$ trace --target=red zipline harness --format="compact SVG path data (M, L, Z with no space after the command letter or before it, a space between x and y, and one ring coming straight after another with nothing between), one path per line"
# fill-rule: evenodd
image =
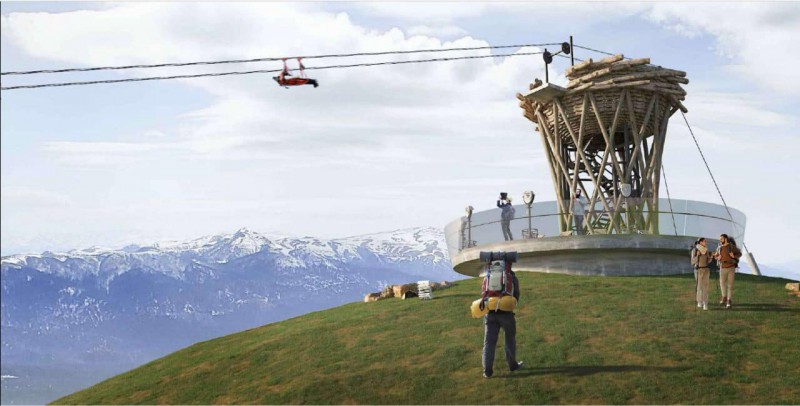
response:
M297 58L299 69L299 77L291 78L287 78L287 76L291 76L285 59L283 59L283 69L278 77L272 77L279 85L288 89L289 86L313 85L315 88L319 85L317 80L313 79L307 78L304 72L305 68L301 60L303 58Z

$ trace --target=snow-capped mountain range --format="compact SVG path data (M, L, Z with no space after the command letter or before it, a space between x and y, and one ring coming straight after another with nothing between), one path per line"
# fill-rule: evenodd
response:
M61 253L4 256L0 263L2 278L2 346L3 374L15 375L13 365L82 365L94 368L102 364L117 372L199 341L349 302L357 301L388 284L427 280L455 280L463 277L452 271L442 231L431 228L417 228L338 239L265 235L243 228L231 234L209 236L183 242L165 242L141 246L130 245L118 250L98 247Z
M81 280L87 277L99 278L106 285L116 277L131 269L142 268L178 279L192 276L188 264L195 262L211 266L228 263L233 260L265 251L276 257L278 265L293 268L308 268L321 265L338 266L344 263L376 258L382 263L390 264L395 263L420 262L436 267L447 261L446 249L441 231L433 228L410 229L338 239L325 240L309 237L268 236L243 228L232 234L207 236L184 242L159 242L148 246L130 245L120 249L94 247L62 253L21 254L2 257L2 270L26 267L75 280Z

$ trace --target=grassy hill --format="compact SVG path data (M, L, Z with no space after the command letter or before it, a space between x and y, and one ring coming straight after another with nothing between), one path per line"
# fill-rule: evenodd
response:
M454 287L437 293L434 301L388 300L371 303L354 303L204 342L202 342L58 400L56 404L270 404L274 403L347 404L496 404L608 403L661 404L690 403L713 404L796 404L800 398L800 299L786 295L785 280L737 274L733 310L722 310L715 304L708 312L695 308L693 275L662 277L578 277L562 275L519 273L522 298L517 317L518 359L525 361L526 369L511 374L504 365L501 336L493 379L481 378L482 320L470 319L467 306L478 296L479 280L463 280ZM711 281L712 303L720 300L716 274Z

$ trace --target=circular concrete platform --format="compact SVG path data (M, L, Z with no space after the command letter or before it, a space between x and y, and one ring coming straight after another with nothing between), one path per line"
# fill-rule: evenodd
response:
M518 251L520 260L514 265L514 270L579 275L601 275L610 276L633 275L662 275L686 273L692 273L690 262L690 248L696 237L634 234L636 235L582 235L506 241L465 249L450 257L455 271L468 276L478 276L483 267L478 255L482 251ZM717 247L709 240L709 250Z

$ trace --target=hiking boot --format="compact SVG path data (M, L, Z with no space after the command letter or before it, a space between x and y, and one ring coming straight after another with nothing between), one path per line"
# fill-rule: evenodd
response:
M731 309L732 307L732 300L730 299L727 300L726 309Z
M519 361L514 369L511 370L511 372L517 371L523 368L524 361Z
M725 305L727 303L727 299L724 295L719 303L721 305Z

